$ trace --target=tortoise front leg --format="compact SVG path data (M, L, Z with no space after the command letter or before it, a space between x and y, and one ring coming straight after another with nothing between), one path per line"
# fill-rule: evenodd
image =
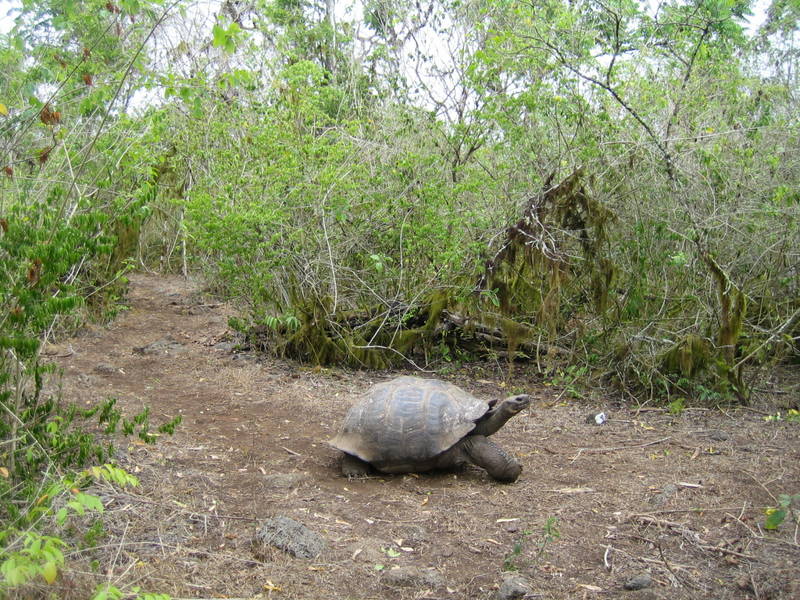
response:
M358 477L365 477L369 475L371 471L371 467L368 463L353 455L346 453L343 454L341 470L343 474L349 478Z
M515 482L522 470L522 465L499 446L483 435L472 435L465 438L460 442L461 448L473 463L485 469L494 479L506 483Z

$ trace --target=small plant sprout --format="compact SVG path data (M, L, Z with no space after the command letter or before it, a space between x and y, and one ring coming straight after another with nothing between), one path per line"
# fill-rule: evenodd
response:
M764 524L765 529L773 531L778 529L781 524L786 520L787 516L791 514L793 517L793 521L800 523L800 514L797 514L796 507L800 506L800 494L789 495L781 493L778 497L778 502L776 507L770 507L765 510L766 518Z
M511 550L504 559L502 571L518 571L526 565L519 561L526 546L526 541L534 532L529 530L524 530L514 544ZM544 555L548 546L553 542L561 537L560 533L557 527L558 521L557 517L551 517L547 518L543 526L542 533L536 543L537 549L534 559L537 560Z
M768 422L778 422L785 421L791 423L800 423L800 411L793 409L789 409L784 417L780 411L774 414L765 416L764 420Z
M685 398L679 397L669 403L667 406L669 413L674 416L680 416L684 412L685 408Z

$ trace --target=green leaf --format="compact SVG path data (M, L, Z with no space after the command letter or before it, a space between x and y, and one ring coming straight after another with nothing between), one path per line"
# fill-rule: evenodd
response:
M141 9L140 4L138 0L119 0L119 4L121 9L126 13L130 15L135 15L139 13Z
M212 37L213 35L212 45L215 47L224 47L227 41L227 31L217 24L212 27Z
M50 584L54 583L58 573L57 565L53 561L49 561L42 566L41 574L46 583Z
M75 495L75 500L85 507L87 509L92 510L98 512L104 512L104 507L99 497L81 492Z
M233 22L227 29L225 29L219 25L215 25L212 29L212 37L213 35L212 45L223 49L226 53L233 53L236 49L236 42L242 31L239 25Z
M785 519L787 512L784 508L773 508L767 510L767 517L764 526L766 530L777 530L778 528Z

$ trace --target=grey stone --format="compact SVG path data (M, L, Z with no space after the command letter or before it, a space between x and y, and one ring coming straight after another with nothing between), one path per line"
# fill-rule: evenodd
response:
M88 387L93 386L95 381L93 377L83 373L79 373L77 377L77 381L83 386Z
M625 597L626 600L667 600L668 597L657 593L651 589L644 589L642 590L634 590L629 592Z
M232 352L236 346L236 344L228 342L221 342L214 345L213 348L215 351L226 352Z
M505 527L506 531L510 533L516 533L520 531L521 527L519 522L517 521L514 521L507 523Z
M677 485L671 484L667 484L662 490L659 494L657 494L648 501L655 506L661 506L665 504L671 497L677 493L678 489Z
M381 581L386 585L400 587L410 587L435 589L445 586L445 582L441 575L434 569L430 568L424 569L412 566L394 568L384 571L381 577Z
M323 537L312 531L302 524L288 517L279 516L266 520L256 534L255 539L257 543L274 546L299 558L316 558L325 549L325 541Z
M354 561L372 564L379 564L386 560L386 555L380 550L388 545L388 544L380 540L372 538L366 538L350 545L348 549L351 557Z
M162 339L140 347L134 347L132 351L136 354L147 355L154 355L175 354L186 351L187 349L184 345L174 340L168 338L166 339Z
M518 600L525 597L531 591L529 583L523 576L516 574L506 574L498 590L497 595L497 600Z
M290 489L296 487L308 478L308 473L300 472L296 472L292 473L277 473L268 475L264 477L264 482L270 487L282 489Z
M419 525L413 524L408 524L400 527L396 532L395 537L403 541L402 545L416 547L428 541L430 536L425 528Z
M644 589L648 587L652 584L652 579L650 574L646 572L638 574L626 581L623 585L624 589L631 591Z
M608 420L608 415L604 412L597 412L591 414L586 417L586 422L593 425L601 425L605 424Z
M238 366L243 366L247 362L257 361L258 357L254 355L250 354L242 353L237 354L233 354L230 358L230 360L236 362Z

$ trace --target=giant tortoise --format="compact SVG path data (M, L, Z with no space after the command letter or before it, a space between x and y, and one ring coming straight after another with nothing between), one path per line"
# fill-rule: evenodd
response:
M522 470L520 463L487 438L498 430L512 417L530 404L529 395L514 395L501 401L486 402L445 381L404 376L372 386L349 411L337 436L329 442L332 446L344 452L342 470L348 477L366 475L372 466L379 471L387 473L419 472L457 467L471 462L483 468L494 478L503 482L514 482Z

